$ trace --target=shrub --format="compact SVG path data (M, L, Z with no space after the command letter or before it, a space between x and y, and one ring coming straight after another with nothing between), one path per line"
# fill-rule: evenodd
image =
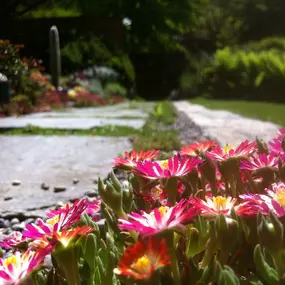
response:
M105 99L98 95L87 92L79 92L74 99L74 106L77 107L83 107L92 106L103 105L107 104L107 101Z
M285 52L285 38L281 37L267 37L259 41L255 41L247 43L245 46L246 49L248 49L256 51L260 51L269 50L273 49Z
M37 97L37 101L36 105L40 108L44 108L48 106L52 108L63 108L68 101L68 96L65 92L61 92L56 90L49 90L45 92L38 98Z
M10 81L11 83L11 87L15 89L17 89L20 84L20 80L22 75L26 68L26 67L24 63L20 58L19 53L19 49L23 47L20 45L14 45L7 40L0 40L0 73L2 73L6 75Z
M11 114L22 115L31 113L33 110L33 106L28 96L24 94L18 94L13 97L12 100L10 108L11 108L10 111Z
M113 82L111 83L109 83L106 85L104 90L108 97L109 96L117 95L120 96L125 97L127 93L126 89L121 85L119 83Z
M261 100L281 102L285 101L284 91L285 87L285 53L275 48L271 48L267 50L260 49L256 51L250 48L254 45L251 43L249 47L239 48L231 48L227 47L223 49L217 50L213 57L209 62L207 66L196 72L200 79L199 84L200 87L199 92L202 90L208 92L214 97L256 100ZM260 46L266 46L263 41Z

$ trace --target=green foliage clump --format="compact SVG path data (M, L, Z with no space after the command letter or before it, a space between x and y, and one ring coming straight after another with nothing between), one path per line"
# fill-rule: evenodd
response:
M200 91L206 92L215 97L231 99L245 99L252 100L284 102L285 98L283 90L285 86L285 60L284 49L281 49L285 39L275 39L266 39L260 42L250 44L240 48L236 47L227 47L217 50L212 59L208 61L208 65L197 71L197 83L200 87Z
M111 83L107 83L104 90L108 97L109 96L116 95L124 97L126 96L127 92L126 88L123 87L123 86L116 82L109 82Z

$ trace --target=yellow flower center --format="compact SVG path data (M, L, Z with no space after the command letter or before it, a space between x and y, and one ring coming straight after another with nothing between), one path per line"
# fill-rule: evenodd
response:
M165 214L168 210L169 208L166 206L162 206L158 208L158 210L161 215L161 216Z
M216 196L218 197L214 197L213 200L214 205L217 211L218 210L222 210L226 208L227 204L227 199L221 196Z
M46 222L51 225L53 226L57 223L59 222L59 216L57 215L52 218L48 219L47 220Z
M275 193L274 198L284 209L285 207L285 188L282 188L280 189Z
M159 162L160 166L164 169L167 169L168 167L168 160L163 160Z
M11 256L5 259L4 262L3 262L6 267L10 264L14 265L15 267L18 263L17 257L13 255L14 256Z
M229 152L232 148L232 146L230 145L226 145L223 149L226 154L230 153Z
M144 272L147 271L147 270L150 266L150 262L149 258L145 255L141 257L131 266L131 267L136 270L140 272Z

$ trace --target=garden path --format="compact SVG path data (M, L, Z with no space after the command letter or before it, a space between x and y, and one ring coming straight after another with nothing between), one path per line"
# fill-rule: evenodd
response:
M140 129L144 124L147 113L139 108L136 108L136 105L130 107L130 103L121 103L123 104L94 108L76 108L64 109L57 111L42 113L35 113L18 117L11 117L1 118L0 123L0 128L23 128L31 125L42 128L63 129L79 129L84 130L96 127L109 125L127 126ZM148 109L149 104L144 103L144 107Z
M236 145L245 140L255 140L257 137L266 141L272 139L276 134L280 126L269 122L265 122L258 120L246 118L236 114L227 111L217 110L210 110L202 106L190 103L186 101L178 101L173 103L178 112L184 112L190 119L204 131L204 135L208 136L216 140L223 145L229 144L232 145Z
M0 180L0 212L8 215L18 213L25 213L29 210L29 215L36 215L43 212L44 208L54 205L61 201L66 201L70 199L81 197L85 194L91 196L96 194L96 181L98 177L106 177L112 166L112 159L122 152L131 149L131 144L128 138L124 137L73 136L21 136L15 135L7 136L1 135L0 140L0 159L1 163ZM42 127L55 128L84 129L100 125L110 124L115 125L125 125L140 128L144 123L148 113L154 105L150 103L137 104L126 103L115 106L109 106L96 108L74 109L55 112L33 114L17 118L0 118L0 128L26 127L26 122L39 122L35 125ZM46 119L51 120L47 123Z

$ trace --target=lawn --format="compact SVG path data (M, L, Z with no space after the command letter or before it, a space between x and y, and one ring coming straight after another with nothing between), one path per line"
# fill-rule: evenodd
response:
M196 98L189 101L194 104L198 104L210 109L221 110L226 110L247 117L258 119L264 121L269 121L284 127L285 125L285 104L278 104L263 102L240 101L230 100L220 100L201 98Z

